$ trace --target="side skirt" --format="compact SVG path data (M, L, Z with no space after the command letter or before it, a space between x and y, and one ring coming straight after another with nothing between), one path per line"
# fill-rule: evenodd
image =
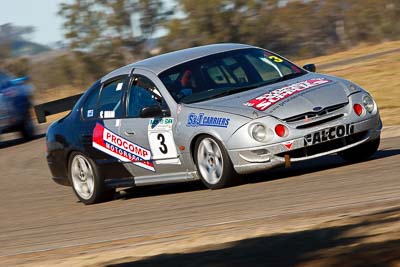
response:
M181 172L179 173L165 174L153 176L154 175L148 176L142 176L129 178L117 179L109 179L105 180L106 186L110 188L127 187L141 186L162 184L193 181L198 179L196 172Z

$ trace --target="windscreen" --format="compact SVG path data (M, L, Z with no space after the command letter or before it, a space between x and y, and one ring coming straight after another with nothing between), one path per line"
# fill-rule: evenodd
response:
M191 61L174 67L160 74L159 77L175 100L179 103L194 103L216 98L252 89L269 84L297 77L305 74L305 71L277 55L261 49L254 48L229 51L209 56Z

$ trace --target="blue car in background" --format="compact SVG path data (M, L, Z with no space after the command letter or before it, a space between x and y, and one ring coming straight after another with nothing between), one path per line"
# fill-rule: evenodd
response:
M19 131L25 140L31 140L34 136L34 128L30 112L32 105L31 99L33 92L33 86L27 82L29 77L23 77L17 78L9 74L4 71L0 70L0 134Z

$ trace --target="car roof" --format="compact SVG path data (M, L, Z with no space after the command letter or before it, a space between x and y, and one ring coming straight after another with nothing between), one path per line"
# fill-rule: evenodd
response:
M170 68L179 64L210 55L237 49L254 48L254 46L242 44L228 43L223 43L219 44L215 44L196 47L180 50L156 56L149 58L130 64L118 69L111 72L103 77L101 80L103 82L108 79L119 75L129 74L132 69L135 68L147 69L147 70L151 71L157 75L162 72Z

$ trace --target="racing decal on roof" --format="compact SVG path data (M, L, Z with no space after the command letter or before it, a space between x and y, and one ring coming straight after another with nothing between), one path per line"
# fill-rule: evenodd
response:
M188 117L188 120L186 126L191 127L205 126L218 127L227 128L229 124L230 120L229 118L221 117L207 116L206 117L204 113L195 114L197 113L190 113Z
M97 123L93 133L93 138L92 143L93 147L124 162L131 162L137 166L155 172L154 164L151 160L151 152L145 148L133 143L118 135L109 130L99 123Z
M285 86L281 88L275 89L248 101L244 105L255 108L260 111L264 111L273 105L284 99L303 91L317 86L331 82L332 81L324 78L314 78L310 79Z

